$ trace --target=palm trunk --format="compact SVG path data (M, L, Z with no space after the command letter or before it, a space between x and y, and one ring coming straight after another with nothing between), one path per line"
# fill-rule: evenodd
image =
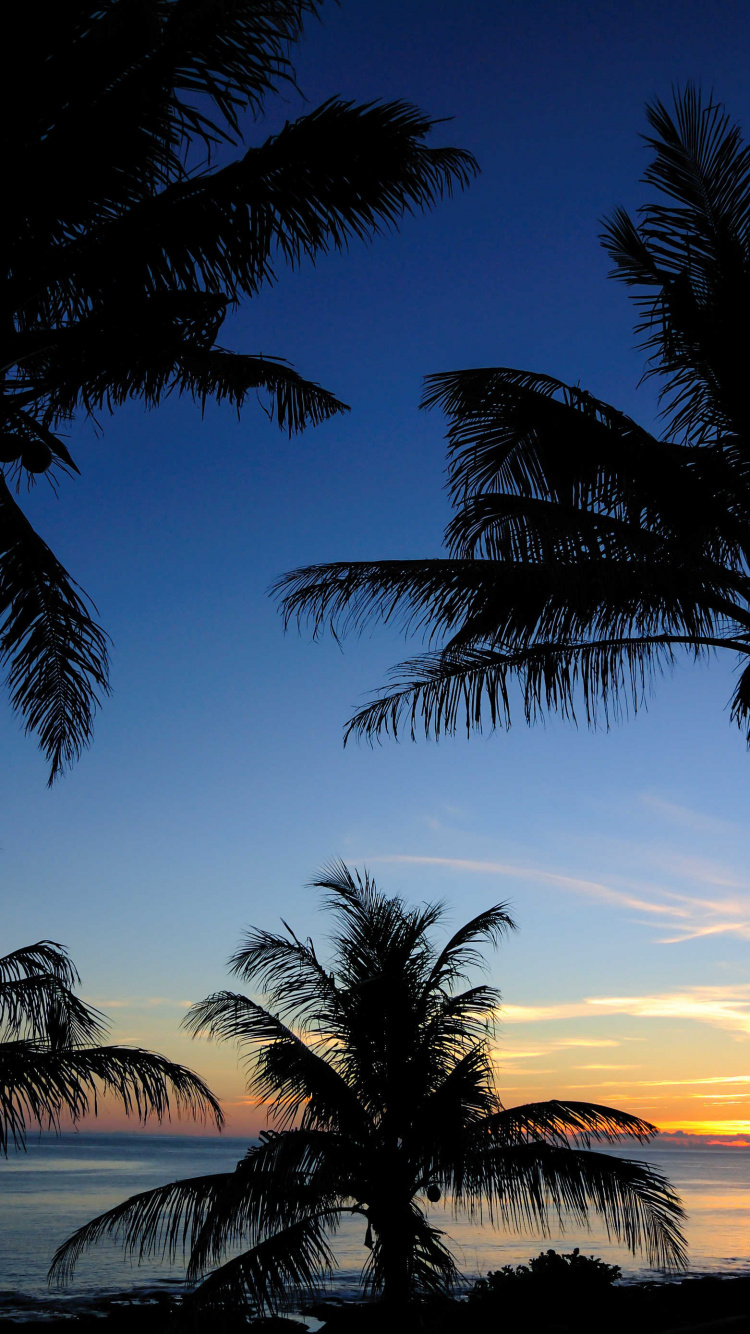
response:
M395 1211L379 1219L377 1228L380 1248L380 1265L383 1278L383 1302L394 1308L400 1308L408 1303L411 1293L411 1257L410 1252L411 1230L404 1226L405 1220L399 1211Z

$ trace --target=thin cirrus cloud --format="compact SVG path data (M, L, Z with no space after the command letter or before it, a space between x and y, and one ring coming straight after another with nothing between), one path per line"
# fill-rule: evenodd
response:
M576 1002L533 1006L511 1005L503 1006L500 1013L504 1024L517 1024L602 1016L626 1015L638 1018L683 1019L693 1020L729 1030L750 1033L750 983L721 986L697 986L680 991L637 996L588 997Z
M709 816L699 811L665 799L653 793L644 792L639 795L639 800L642 805L654 811L660 819L668 819L693 831L697 830L708 833L725 835L731 832L742 832L736 823L719 817Z
M531 867L501 862L411 854L393 854L370 858L372 862L439 866L458 871L552 884L588 898L645 915L647 924L668 934L658 936L657 943L672 945L706 936L732 935L750 941L750 884L721 867L702 858L654 852L653 857L669 872L701 884L714 886L723 892L717 897L682 893L655 887L653 897L646 897L641 888L636 894L602 882Z
M727 1085L745 1085L750 1084L750 1075L746 1074L695 1078L641 1080L611 1080L599 1081L593 1084L577 1085L571 1086L579 1089L590 1088L616 1088L620 1087L637 1088L675 1088L690 1087L702 1085L708 1086Z
M632 1070L641 1068L640 1064L614 1064L592 1063L590 1064L576 1065L572 1067L574 1070L611 1071Z

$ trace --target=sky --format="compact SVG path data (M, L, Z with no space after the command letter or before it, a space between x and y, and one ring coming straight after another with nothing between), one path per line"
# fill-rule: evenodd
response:
M547 372L587 389L653 427L654 390L637 387L641 368L626 291L607 279L607 260L596 239L601 217L615 206L644 203L644 102L691 78L712 90L742 124L750 125L750 9L738 0L517 1L343 0L312 24L296 56L300 90L270 104L267 120L246 130L251 143L333 94L360 101L403 98L445 120L433 140L472 149L483 172L467 192L385 236L291 273L237 313L221 335L224 346L285 357L350 403L352 412L290 441L251 403L242 416L174 401L149 414L135 404L98 423L77 422L68 442L83 476L61 482L57 498L44 483L23 502L33 523L93 599L113 641L113 695L99 716L93 749L49 792L43 761L8 710L1 711L0 864L4 950L44 937L65 942L82 974L84 995L111 1015L114 1039L159 1049L201 1071L225 1102L231 1134L255 1133L263 1121L231 1049L190 1042L178 1029L187 1004L229 983L225 962L249 924L275 929L283 915L299 934L326 935L310 880L334 856L371 870L382 889L414 901L441 898L453 926L496 901L507 901L519 928L488 962L504 1000L496 1043L499 1087L506 1105L554 1095L583 1098L639 1113L679 1140L750 1143L750 888L748 812L750 753L727 713L734 663L684 664L658 683L648 708L607 733L589 734L553 718L543 727L443 741L342 747L343 722L409 650L392 630L341 645L285 633L266 589L286 569L322 560L437 555L449 512L444 487L444 421L418 411L422 376L435 371L496 364ZM125 1126L119 1111L107 1109L100 1128Z

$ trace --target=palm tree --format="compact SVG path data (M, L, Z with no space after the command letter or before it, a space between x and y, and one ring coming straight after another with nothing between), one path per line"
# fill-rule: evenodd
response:
M648 360L645 375L660 378L664 435L658 437L583 389L535 372L481 368L431 375L422 405L442 408L449 420L449 488L455 512L446 531L448 559L343 563L297 569L278 583L287 620L310 618L317 634L329 623L339 636L377 618L423 634L428 651L394 669L392 683L349 721L347 732L373 739L388 731L435 734L510 725L511 705L520 705L528 723L551 710L574 719L578 707L592 726L642 704L653 678L686 653L696 660L724 648L738 656L739 668L730 714L750 739L750 420L746 376L750 338L750 150L723 109L691 86L676 95L672 113L658 101L648 108L653 158L643 180L662 196L632 219L619 208L604 226L603 242L619 278L634 292Z
M50 783L91 739L93 715L108 682L107 641L89 602L26 518L12 492L43 474L78 471L61 433L75 415L108 413L132 398L154 407L169 393L187 394L202 408L210 398L240 409L249 395L265 394L281 429L292 433L347 409L333 393L303 377L281 358L235 352L219 342L226 312L277 279L280 269L375 235L469 182L477 167L469 152L425 145L435 122L407 102L356 104L332 98L261 143L238 151L244 112L259 118L270 95L295 83L289 53L307 17L318 15L322 0L88 0L71 5L30 0L17 8L6 46L3 239L6 268L0 299L5 341L0 404L0 655L9 674L11 703L50 761Z
M0 1153L7 1157L9 1148L24 1149L27 1131L31 1126L59 1131L64 1119L75 1122L92 1112L96 1115L98 1090L117 1098L128 1115L134 1113L144 1122L152 1115L160 1121L170 1116L173 1103L177 1113L212 1120L220 1129L224 1119L217 1100L198 1075L154 1052L125 1046L103 1045L107 1031L106 1017L78 998L72 989L81 980L64 947L52 941L44 940L0 957Z
M589 1104L554 1101L505 1109L496 1092L490 1045L500 994L487 984L464 985L481 961L480 943L496 943L513 924L502 903L470 920L439 949L431 935L444 910L435 904L416 909L379 892L374 882L336 862L316 881L336 922L331 962L323 963L310 939L253 929L230 962L233 969L264 1001L224 990L195 1005L186 1020L190 1032L238 1043L247 1063L249 1092L267 1102L271 1127L232 1172L180 1181L135 1196L81 1228L57 1251L50 1275L68 1281L82 1252L104 1236L122 1238L130 1254L190 1252L188 1279L204 1278L194 1297L202 1302L271 1306L316 1287L335 1262L329 1241L345 1215L361 1216L370 1253L363 1275L366 1288L397 1304L413 1294L449 1289L456 1276L454 1259L423 1206L448 1196L455 1210L512 1229L540 1229L563 1216L582 1227L594 1213L611 1234L658 1265L683 1264L682 1209L664 1177L643 1163L590 1151L591 1141L613 1142L625 1135L645 1143L656 1128L627 1113ZM241 1252L226 1261L227 1250L242 1246Z

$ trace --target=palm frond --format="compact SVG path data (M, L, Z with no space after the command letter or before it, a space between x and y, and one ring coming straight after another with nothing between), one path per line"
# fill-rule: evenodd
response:
M334 1230L340 1215L340 1211L327 1211L319 1214L312 1214L285 1229L266 1238L248 1251L224 1264L201 1283L192 1296L192 1301L200 1307L225 1306L236 1309L249 1303L259 1310L276 1310L295 1296L312 1296L319 1292L324 1280L337 1263L327 1241L326 1230Z
M703 445L726 433L747 436L748 417L742 391L742 368L746 355L745 311L750 291L747 238L750 215L750 149L720 103L704 100L699 89L691 84L676 92L671 112L658 99L646 109L652 133L645 138L654 155L643 179L669 201L641 208L637 225L620 209L606 222L601 241L615 263L614 275L643 293L635 297L640 316L637 331L646 335L643 347L652 354L647 373L664 378L662 396L671 434Z
M315 1128L317 1124L328 1124L360 1134L368 1129L368 1119L355 1094L331 1062L315 1052L276 1016L243 995L224 990L191 1007L182 1024L193 1036L204 1035L212 1039L236 1042L246 1049L246 1059L254 1090L261 1099L269 1099L269 1111L282 1128L288 1128L301 1113L305 1128Z
M159 1121L186 1114L222 1127L223 1117L219 1103L200 1076L158 1054L142 1049L118 1046L66 1048L30 1041L17 1040L0 1044L0 1152L7 1154L10 1143L21 1149L25 1142L25 1129L31 1124L57 1130L64 1115L75 1122L96 1107L99 1091L115 1096L127 1115L135 1114L144 1122L152 1116Z
M720 623L700 635L671 632L570 643L543 642L512 652L468 648L421 655L391 670L392 685L350 719L345 728L345 742L353 736L375 741L388 732L396 738L405 730L413 741L421 731L425 736L453 735L461 728L467 732L509 727L512 719L512 693L517 683L519 710L529 725L554 712L576 724L579 705L588 726L596 729L646 705L653 678L674 664L678 652L684 652L696 659L707 656L713 648L724 648L746 656L750 646L745 630L730 626L724 635ZM747 721L747 706L742 698L732 715L739 724Z
M286 629L294 621L300 629L305 622L310 624L314 638L320 637L327 624L336 639L360 632L368 625L380 621L386 624L394 623L405 631L430 636L457 630L483 591L486 580L486 569L478 562L436 559L417 561L340 562L316 566L301 567L281 577L270 590L280 603Z
M186 146L211 150L214 142L239 137L238 114L246 107L257 115L267 94L294 77L288 46L300 37L304 16L318 12L318 0L236 0L187 7L171 0L151 12L147 23L139 12L121 1L103 6L86 6L58 11L44 36L20 23L9 73L9 97L26 110L9 153L9 178L19 177L12 201L38 235L45 221L54 238L53 222L67 221L67 230L132 203L183 174ZM30 85L38 90L33 107L27 98Z
M496 948L507 931L516 930L516 924L510 916L507 903L500 903L474 917L456 932L443 948L435 962L426 985L429 990L453 986L459 981L466 980L471 970L486 966L484 957L477 947L478 941L489 942Z
M81 1000L53 974L34 974L26 977L0 981L0 1031L4 1042L16 1037L26 1037L36 1041L46 1041L55 1049L90 1043L101 1043L108 1032L108 1024L101 1013Z
M133 1196L79 1228L56 1250L49 1271L48 1282L64 1286L72 1281L78 1261L91 1248L105 1238L122 1242L126 1255L142 1260L156 1255L173 1262L178 1255L190 1249L214 1200L221 1197L234 1174L223 1173L182 1180Z
M449 487L457 511L446 533L452 554L462 557L508 553L507 544L494 551L498 524L504 520L516 542L527 541L526 559L537 559L540 543L556 541L558 557L577 555L576 536L587 553L609 554L614 543L637 558L659 558L658 542L679 543L688 558L725 559L746 529L746 505L723 466L721 451L685 448L655 437L630 418L586 391L546 375L500 367L443 372L426 377L422 407L441 409L448 419Z
M262 285L275 282L277 258L292 264L395 227L404 214L431 207L443 196L467 185L477 168L472 156L459 150L428 147L422 142L435 123L406 103L357 105L333 99L225 168L185 180L177 179L156 195L149 194L100 220L97 226L66 238L49 253L50 272L39 271L39 248L15 256L11 280L19 306L27 305L30 291L64 292L64 307L80 321L92 309L105 311L126 292L151 295L178 292L212 294L226 303L257 292ZM59 325L59 311L39 308L38 322Z
M468 1157L453 1183L455 1205L473 1211L485 1202L491 1222L518 1231L541 1231L545 1235L553 1221L561 1228L588 1226L592 1213L600 1219L609 1235L634 1253L642 1252L656 1268L686 1268L685 1240L680 1226L685 1214L676 1195L661 1172L647 1164L591 1151L567 1148L538 1142L512 1146L507 1145L478 1154L474 1162Z
M669 487L682 479L681 455L617 410L581 388L538 373L503 367L443 372L427 376L421 406L426 409L439 408L448 419L449 485L454 502L462 502L471 495L500 492L565 501L584 507L595 505L626 516L628 503L656 505L660 470L665 474L665 500Z
M282 358L228 351L218 341L228 311L276 280L279 270L396 229L402 220L467 187L479 168L470 152L429 142L438 122L408 102L353 103L333 97L260 143L240 149L245 113L260 115L267 95L295 81L290 51L321 0L150 0L145 6L124 0L63 5L34 23L35 9L18 16L11 35L5 92L17 115L4 158L5 346L2 418L7 479L31 485L39 472L78 471L61 435L75 414L114 408L133 398L155 407L171 393L188 394L199 404L226 400L239 411L252 395L289 436L348 409L338 396L300 374ZM55 778L91 740L93 715L107 688L107 641L80 591L12 504L0 476L0 656L5 655L12 706L40 739Z
M411 1292L424 1295L447 1294L453 1290L459 1278L454 1257L443 1241L443 1232L428 1221L420 1207L414 1203L400 1220L402 1232L408 1240L408 1279ZM387 1247L382 1235L376 1230L374 1245L363 1272L365 1292L381 1293L387 1284L386 1252ZM377 1230L377 1212L371 1214L373 1225Z
M300 1024L311 1014L317 1027L330 1031L335 1025L338 996L333 976L324 968L317 956L312 940L301 941L284 922L288 936L257 930L250 932L229 962L231 972L248 982L255 982L265 995L268 1005L283 1019L291 1018Z
M249 395L255 395L267 412L290 435L349 410L347 406L320 385L306 379L279 358L243 355L215 347L200 347L180 318L176 325L169 310L161 321L149 308L158 303L146 302L139 314L128 310L129 323L91 330L85 326L56 353L47 375L50 411L61 418L71 418L79 407L92 414L104 408L110 411L135 398L154 408L170 393L187 394L204 410L208 401L229 402L239 413Z
M433 992L426 1007L425 1041L433 1049L455 1053L461 1051L464 1043L484 1042L489 1034L494 1032L502 994L495 988L480 984L458 993L447 994L442 986L437 995Z
M587 1149L592 1142L616 1143L624 1137L634 1138L641 1143L647 1143L658 1133L656 1127L636 1116L602 1105L553 1099L539 1103L522 1105L498 1111L488 1118L483 1128L501 1143L511 1145L542 1140L560 1146L566 1146L572 1143Z
M497 1104L492 1063L486 1040L476 1039L469 1046L468 1035L455 1034L452 1045L446 1043L448 1060L434 1061L434 1068L441 1064L447 1068L437 1086L429 1091L415 1110L415 1126L411 1133L421 1155L427 1178L443 1172L446 1162L452 1163L462 1154L467 1134L475 1127L482 1127Z
M152 293L176 288L194 292L204 290L234 300L276 280L276 262L295 264L394 228L403 215L434 206L441 197L467 185L478 169L472 155L461 150L429 147L423 142L436 123L407 103L358 105L333 98L226 167L205 175L176 181L154 197L147 197L122 215L105 220L94 230L56 249L48 282L65 283L97 302L111 285L114 260L133 291ZM29 283L33 273L33 255L28 253ZM14 281L23 287L24 273L18 271Z
M20 948L0 957L0 980L5 981L47 974L55 978L64 986L71 987L80 983L80 977L64 946L56 942L48 940L41 940L33 945Z
M367 987L366 1009L371 1010L374 985L384 988L384 993L403 984L407 988L416 987L415 995L423 983L434 955L434 949L427 933L443 917L444 909L440 903L427 904L420 908L409 909L401 898L382 895L370 873L351 872L344 862L338 861L325 868L312 883L314 887L329 891L326 905L339 921L334 958L335 973L340 985L348 991L350 1000L358 995L362 985Z
M261 1144L248 1150L221 1192L213 1201L192 1240L187 1278L192 1283L200 1278L233 1248L256 1244L269 1234L274 1234L303 1221L313 1212L344 1207L348 1196L356 1196L354 1187L358 1166L350 1139L332 1132L297 1128L273 1134L267 1132ZM348 1168L352 1179L347 1181Z
M56 1053L52 1057L27 1039L0 1043L0 1154L7 1157L10 1148L24 1150L28 1125L35 1125L43 1129L58 1130L63 1112L75 1123L88 1110L90 1087L87 1080L81 1081L76 1071L71 1071L67 1062Z
M101 695L109 693L106 635L92 618L88 606L70 577L29 523L12 498L4 479L0 478L0 656L6 668L12 704L25 721L25 731L37 733L40 746L50 764L50 785L91 741L94 714Z

